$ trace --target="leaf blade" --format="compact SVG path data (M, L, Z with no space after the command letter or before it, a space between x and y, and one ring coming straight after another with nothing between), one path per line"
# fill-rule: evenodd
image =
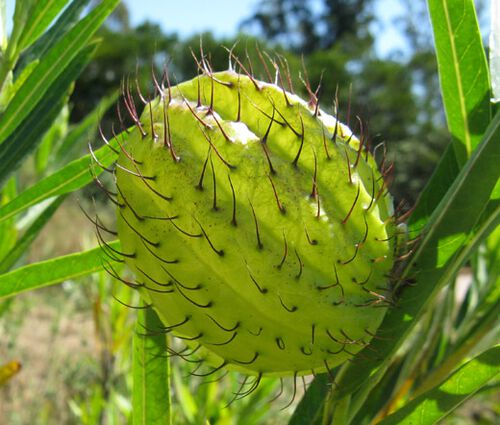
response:
M80 277L102 270L102 248L98 247L85 251L67 255L21 267L10 272L0 275L0 299L8 298L23 292L57 284L65 280L74 279ZM119 251L120 246L118 241L108 243L108 245Z
M91 182L95 178L89 170L91 162L92 156L89 154L73 161L56 172L46 177L24 191L5 205L0 207L0 222L10 218L30 207L51 197L60 195L77 190L82 187ZM106 145L94 152L95 156L104 167L110 166L116 160L116 153ZM116 148L118 145L116 137L109 142L111 147ZM97 167L94 171L95 175L99 175L103 170ZM126 131L117 136L123 139L126 137Z
M21 238L17 241L15 245L0 262L0 274L4 273L10 269L28 248L45 225L50 219L67 196L63 195L51 202L33 223L26 231Z
M433 29L443 101L450 133L453 137L453 142L456 156L459 164L463 165L479 142L490 120L491 115L490 106L490 84L488 67L486 57L482 43L473 0L429 0L428 5Z
M300 401L288 423L288 425L317 425L321 423L320 412L321 414L321 408L324 404L325 398L329 391L329 380L327 374L321 374L316 376L312 383L309 386L304 396Z
M43 98L32 110L29 116L21 122L14 133L8 137L1 146L0 153L0 161L3 165L0 171L0 185L20 164L23 160L41 141L44 135L58 116L66 101L71 84L78 76L89 61L95 50L96 45L88 45L78 53L64 71L60 73L59 77L53 81L49 89L48 95Z
M18 45L19 51L23 50L34 42L43 32L60 12L68 2L68 0L38 0L28 18L20 37Z
M435 424L444 418L453 410L490 382L499 374L500 360L500 345L488 350L462 366L440 385L416 398L380 422L379 425L430 425Z
M60 40L50 49L17 92L0 118L0 144L2 144L6 139L30 113L46 93L48 88L78 53L87 43L105 19L118 4L120 0L104 0L68 32L65 37Z
M152 307L138 310L138 318L134 337L133 376L133 425L171 425L170 386L170 374L169 359L165 355L167 351L167 335L161 330L165 327Z
M21 71L32 62L41 58L47 51L51 49L56 42L61 39L78 20L81 13L88 4L90 0L73 0L62 13L51 27L37 40L22 53L18 62L19 71Z

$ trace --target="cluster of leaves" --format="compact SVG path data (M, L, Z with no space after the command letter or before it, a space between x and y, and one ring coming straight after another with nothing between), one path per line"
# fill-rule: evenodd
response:
M498 269L500 193L497 168L500 157L500 115L489 102L490 88L487 66L472 0L444 2L429 0L445 112L452 140L418 202L408 224L412 246L406 268L397 271L400 288L398 307L391 310L370 347L361 352L352 362L337 368L333 387L324 375L315 378L290 419L290 424L330 424L409 423L434 424L475 393L499 384L493 380L498 372L498 315L500 307ZM113 94L93 109L80 102L70 123L68 99L77 78L74 95L84 101L83 93L99 94L115 88L122 72L109 73L103 81L101 61L118 62L105 42L99 50L93 36L109 14L118 6L120 0L103 0L87 11L88 0L17 1L11 35L0 34L0 289L0 315L16 294L103 271L100 247L26 265L22 256L68 195L92 182L88 167L92 157L80 153L81 146L95 130L97 116L114 102ZM134 340L132 407L121 412L130 415L134 424L170 423L175 416L178 423L200 423L208 418L213 423L262 421L263 408L263 399L276 387L272 380L233 410L222 411L221 397L213 395L217 391L232 392L233 379L225 386L213 383L196 392L181 379L184 371L164 357L170 342L164 334L146 338L144 331L158 320L153 311L139 311ZM400 138L409 124L397 125L403 105L415 116L410 98L400 97L394 102L376 87L391 81L407 84L408 94L413 81L405 81L404 66L368 57L361 68L350 68L360 86L353 86L353 101L381 106L370 118L391 132L390 137ZM165 38L157 26L145 25L138 30L144 38L135 44L137 55L130 54L135 45L108 28L102 32L106 39L115 37L115 45L129 51L121 57L126 68L135 70L136 62L148 72L138 76L139 82L149 80L150 69L178 51L199 45L199 38L180 42L174 36ZM319 83L322 67L346 76L352 63L341 44L328 42L325 52L309 51L304 60L311 83ZM97 399L71 406L85 424L103 420L103 406L87 409L81 406L117 401L105 385L95 391ZM226 68L228 52L214 47L218 42L208 36L202 40L215 68ZM179 80L195 72L191 61L181 54L173 70ZM13 359L0 359L0 385L19 370ZM116 160L111 149L96 149L95 156L104 167ZM469 265L473 280L464 287L455 282L463 265ZM302 61L295 53L277 49L293 70ZM115 332L125 319L117 311L107 316ZM323 91L333 93L339 80L323 77ZM246 57L246 44L255 43L251 37L234 48L240 57ZM97 58L85 74L80 74L97 50ZM23 168L30 169L28 184L21 179ZM346 106L350 95L346 93L338 97ZM109 298L107 291L101 290L97 299ZM171 402L171 383L177 396ZM115 340L103 338L109 348ZM92 171L97 174L103 170L95 166ZM406 152L413 155L417 148L413 147ZM4 15L3 4L0 0L0 13ZM431 124L424 130L433 133ZM103 351L103 366L108 354Z

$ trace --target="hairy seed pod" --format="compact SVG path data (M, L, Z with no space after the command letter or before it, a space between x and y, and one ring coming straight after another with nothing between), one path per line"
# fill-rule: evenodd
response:
M368 344L381 322L391 299L388 275L394 263L394 226L392 202L372 156L348 127L312 104L276 85L259 81L232 71L214 73L206 71L203 75L162 91L160 96L147 104L140 119L123 144L116 171L118 194L118 231L126 261L135 274L143 295L159 313L167 329L187 343L202 347L197 353L217 370L227 367L256 375L286 376L322 372L347 360Z

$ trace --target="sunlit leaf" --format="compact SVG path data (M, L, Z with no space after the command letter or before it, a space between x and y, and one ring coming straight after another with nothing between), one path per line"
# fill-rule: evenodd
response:
M49 50L70 30L72 26L78 22L81 14L90 1L91 0L73 0L46 32L35 42L22 53L17 66L21 71L32 62L41 58Z
M10 297L26 291L40 288L60 283L66 280L70 280L90 274L103 269L103 253L101 248L98 247L90 250L59 257L45 261L24 266L4 274L0 276L0 299ZM119 250L120 246L118 241L108 243L113 249Z
M33 9L28 17L18 42L18 50L23 50L34 42L44 31L49 25L55 17L59 14L69 0L37 0Z
M411 227L414 237L423 226L458 174L459 170L479 142L491 119L489 99L490 95L490 85L487 65L474 7L474 0L427 0L432 21L442 94L449 129L452 136L452 142L443 155L433 175L420 196L415 210L410 219Z
M166 356L167 350L167 336L164 331L164 326L155 312L152 308L138 309L138 317L134 339L133 376L133 425L172 425L171 415L170 384L169 376L170 374L169 361Z
M491 94L490 89L489 72L478 24L473 0L429 0L428 3L434 34L441 89L449 130L453 138L453 144L458 163L463 165L481 139L491 118L490 101Z
M71 192L84 186L92 181L94 177L89 169L92 156L88 154L70 163L66 166L54 173L41 180L24 191L5 205L0 207L0 223L10 218L32 206L48 198ZM105 168L109 166L115 161L117 154L107 146L104 146L95 151L94 155ZM116 149L119 146L115 138L110 141L110 146ZM94 166L94 173L97 175L104 171L98 166ZM117 136L121 139L126 138L126 133Z
M23 254L53 215L66 197L64 195L57 198L49 204L29 227L15 245L0 262L0 274L9 270Z
M14 219L10 218L2 221L0 221L0 258L3 258L13 247L17 238L17 230ZM15 199L17 194L17 186L15 178L11 178L7 183L0 191L0 208Z
M0 147L0 163L2 163L0 170L0 185L20 164L23 160L37 145L41 140L46 131L51 127L54 121L67 101L68 93L69 89L73 82L83 70L90 59L95 49L95 44L91 44L80 51L52 83L47 95L42 98L39 104L31 110L31 114L23 121L12 135L10 135ZM22 91L21 87L18 93Z
M435 425L443 419L452 411L499 375L500 371L500 345L488 350L474 359L469 361L447 379L444 383L411 401L406 405L379 423L379 425Z
M5 111L0 118L0 145L6 140L39 103L51 85L85 46L99 27L119 2L119 0L103 0L93 10L67 33L65 37L58 41L46 54L15 95Z

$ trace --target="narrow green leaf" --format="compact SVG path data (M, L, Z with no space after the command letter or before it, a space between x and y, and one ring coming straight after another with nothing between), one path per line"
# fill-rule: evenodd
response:
M66 280L74 279L99 271L103 270L102 261L103 253L101 248L99 247L90 250L59 257L45 261L24 266L9 272L0 276L0 299L14 296L22 292L36 289L60 283ZM117 251L120 247L118 240L107 244Z
M182 379L182 372L178 367L172 370L172 380L174 385L174 389L176 397L176 408L181 412L183 416L189 424L195 423L197 415L199 414L197 393L196 396L189 387L189 383Z
M406 405L380 422L379 425L433 425L445 418L448 414L490 382L500 373L500 345L492 348L465 364L448 378L444 383L411 401Z
M472 245L467 246L469 235L474 228L478 219L488 203L492 191L498 178L497 167L500 162L500 113L497 113L483 140L461 171L458 177L434 212L427 227L423 232L422 240L403 274L402 279L409 277L417 278L417 284L405 288L398 302L398 307L389 310L378 333L383 339L376 338L356 357L360 360L346 364L336 382L335 398L340 398L357 389L362 383L367 381L372 372L382 364L387 365L387 359L401 344L405 337L417 322L426 304L458 270L466 259ZM372 377L370 380L374 385L377 381ZM489 236L485 231L482 238ZM476 239L474 243L481 242Z
M91 0L73 0L63 12L52 26L34 43L23 52L20 57L15 71L21 71L32 62L39 59L59 41L70 29L78 21L81 14L90 1Z
M1 54L3 54L5 50L7 42L7 38L8 32L7 33L6 14L6 7L5 0L0 0L0 50Z
M64 195L57 198L48 205L45 209L30 226L23 235L17 242L13 249L9 251L7 255L0 261L0 274L7 272L17 261L24 253L38 235L45 225L50 219L64 200L65 196Z
M415 210L410 219L410 225L412 236L421 230L455 178L466 157L459 152L465 152L468 144L473 150L490 121L489 90L489 82L483 49L472 1L467 0L457 5L458 1L429 0L429 9L432 20L443 96L449 128L453 138L431 178L419 198ZM458 16L464 17L457 25ZM464 90L468 97L463 98ZM477 79L473 80L472 75L476 75ZM474 61L479 57L479 63Z
M12 31L9 38L8 43L6 58L10 63L15 63L15 57L18 52L18 48L17 48L20 37L25 28L27 22L35 4L35 0L26 0L22 1L16 1L15 6L13 18L13 26Z
M489 312L483 316L481 321L479 321L477 325L469 334L462 344L458 345L455 351L451 353L444 359L440 365L429 374L427 374L414 393L416 396L427 391L441 381L465 359L474 348L484 339L486 335L493 333L498 332L498 321L500 309L500 299L497 298L497 302Z
M30 75L11 101L6 110L0 118L0 145L5 141L31 112L44 96L50 86L71 62L80 51L89 41L91 37L119 2L119 0L103 0L91 12L68 32L65 37L58 41L42 59L36 68Z
M12 72L19 56L18 43L20 37L26 25L34 4L34 0L15 1L15 8L13 18L13 27L11 32L5 49L2 53L0 64L0 92L2 99L5 99L5 95L4 90L7 89L12 82Z
M471 329L456 342L455 349L446 356L437 367L420 382L418 387L415 391L415 396L428 390L434 386L450 373L464 359L468 356L486 335L495 330L495 325L498 321L498 317L500 310L500 286L494 284L498 282L497 277L490 273L491 284L491 290L481 302L479 306L474 310L473 319L470 323L475 324ZM474 236L468 243L474 251L480 244L485 238L485 235L493 233L494 229L499 229L500 221L500 205L495 210L488 215L482 222L480 227L475 230Z
M312 425L321 424L321 419L322 407L324 404L326 396L330 390L330 386L328 376L327 374L321 374L316 376L313 382L309 386L305 394L302 398L289 421L288 425Z
M55 17L59 14L69 0L37 0L33 9L28 17L22 33L21 33L18 44L18 50L21 51L33 43L45 30L50 24Z
M167 336L162 330L164 326L154 310L150 308L138 309L138 317L134 339L133 374L133 425L171 425L170 378L169 360L167 356Z
M473 0L427 0L433 28L436 51L442 94L449 130L453 138L454 149L459 164L463 165L479 142L490 120L490 84L488 67L479 29Z
M15 244L17 237L17 229L15 225L15 220L12 218L0 222L0 258L3 258L12 248ZM11 178L7 183L0 191L0 208L15 199L17 195L17 183L15 178Z
M4 90L2 93L2 107L6 107L10 101L13 96L25 82L28 77L33 71L35 69L39 62L38 60L33 60L35 61L29 63L23 70L16 75L15 80L10 87L4 86Z
M30 207L46 199L76 190L93 181L93 176L89 169L92 156L88 154L70 163L58 171L41 180L21 193L21 194L5 205L0 207L0 223L12 217ZM94 152L95 156L104 167L108 167L116 160L116 153L109 146L104 146ZM109 142L112 148L117 148L118 144L115 137ZM95 166L94 171L95 175L99 175L103 171L101 167ZM123 141L127 136L126 131L116 137Z
M415 208L409 220L409 232L411 237L416 237L420 232L428 221L434 210L444 196L458 174L459 169L454 150L451 142L447 147L428 183L425 187L418 200Z
M19 166L22 161L38 144L47 130L51 127L67 100L68 92L73 82L86 66L94 52L96 45L90 44L82 50L73 59L55 81L53 79L50 89L37 106L31 110L31 114L21 123L16 130L0 147L0 162L3 166L0 170L0 184Z

